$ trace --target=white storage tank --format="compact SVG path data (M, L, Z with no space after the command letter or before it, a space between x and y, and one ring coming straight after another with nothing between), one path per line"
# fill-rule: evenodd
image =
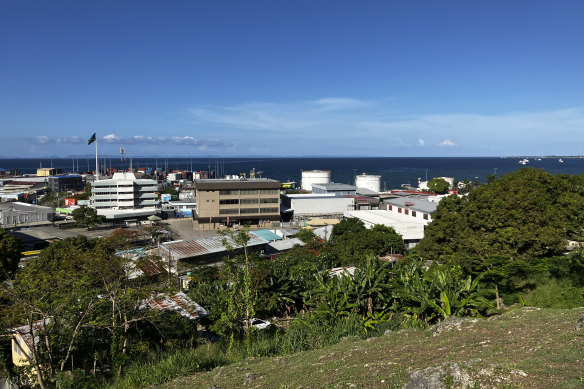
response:
M380 187L381 175L370 175L363 173L364 174L357 175L355 179L355 186L358 188L365 188L370 190L374 192L380 192Z
M311 170L309 171L302 171L301 190L312 191L312 184L329 184L331 180L331 170Z

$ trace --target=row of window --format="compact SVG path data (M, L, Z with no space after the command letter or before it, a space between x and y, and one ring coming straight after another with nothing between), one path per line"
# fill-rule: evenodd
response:
M400 213L405 213L403 214L408 215L410 214L410 210L406 208L397 207L397 212ZM411 215L412 217L416 217L417 216L417 212L413 210L411 210ZM427 215L429 214L423 213L423 218L424 220L428 220L429 216ZM389 212L393 210L393 206L389 204L388 208Z
M218 202L221 204L259 204L257 203L264 204L276 204L279 202L279 198L263 198L261 199L255 198L251 199L222 199Z
M259 193L260 194L278 194L281 192L277 189L257 189L253 190L220 190L219 193L221 195L255 195Z
M255 214L262 213L260 214L271 213L275 213L279 212L279 208L243 208L239 209L235 208L230 208L232 209L220 209L219 212L220 215L226 215L249 214Z

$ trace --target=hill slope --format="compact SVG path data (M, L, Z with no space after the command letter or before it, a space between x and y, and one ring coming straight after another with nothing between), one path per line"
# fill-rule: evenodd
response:
M165 388L333 388L340 387L363 388L400 388L407 384L408 388L568 388L584 388L584 329L576 330L577 321L584 313L584 308L569 310L541 310L526 308L485 320L454 320L444 323L441 327L425 331L405 330L366 340L352 339L324 349L300 353L284 357L251 359L194 376L181 378L160 387Z

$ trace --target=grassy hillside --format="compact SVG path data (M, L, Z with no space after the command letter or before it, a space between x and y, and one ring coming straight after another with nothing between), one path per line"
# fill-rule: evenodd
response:
M584 308L569 310L539 310L526 308L485 320L454 322L439 331L404 330L365 340L349 339L331 347L277 358L250 359L193 376L181 378L159 387L166 388L332 388L340 387L361 388L401 388L415 376L417 381L408 383L411 388L428 387L430 381L441 382L444 388L584 388L584 329L576 330L578 319L584 315Z

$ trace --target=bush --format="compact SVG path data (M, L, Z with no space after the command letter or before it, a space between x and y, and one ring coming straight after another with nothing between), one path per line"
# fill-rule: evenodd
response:
M569 280L558 280L552 278L541 284L540 284L526 296L525 301L526 305L542 308L552 308L559 309L580 307L584 305L584 301L583 296L584 292L584 288L573 287Z

